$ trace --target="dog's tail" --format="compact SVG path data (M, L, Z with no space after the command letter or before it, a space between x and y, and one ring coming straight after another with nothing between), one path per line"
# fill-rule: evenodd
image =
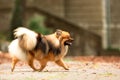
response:
M23 27L20 27L14 30L14 36L19 39L19 44L22 49L26 50L30 50L34 49L37 43L37 38L38 34L37 33L33 31Z

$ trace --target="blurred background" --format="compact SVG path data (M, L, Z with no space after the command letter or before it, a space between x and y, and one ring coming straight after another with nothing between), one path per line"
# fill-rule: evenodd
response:
M120 5L120 0L0 0L0 51L5 52L7 52L7 46L9 45L10 41L14 39L13 34L13 30L18 27L21 26L27 27L35 31L45 34L49 34L53 32L57 29L61 29L64 30L69 31L74 39L73 45L70 47L69 51L68 56L87 56L91 55L94 56L115 55L117 56L120 55L120 9L119 11Z

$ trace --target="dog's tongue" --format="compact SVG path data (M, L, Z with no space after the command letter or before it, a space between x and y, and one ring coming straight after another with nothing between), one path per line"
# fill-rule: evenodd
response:
M71 46L73 44L70 42L66 42L66 46L67 45Z
M73 44L71 43L67 43L71 46Z

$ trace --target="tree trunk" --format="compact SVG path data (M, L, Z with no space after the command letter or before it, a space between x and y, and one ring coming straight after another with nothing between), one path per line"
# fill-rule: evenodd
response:
M13 32L13 30L17 28L17 27L24 26L24 23L23 23L25 19L24 20L25 16L25 12L26 0L15 0L15 5L12 18L10 28L10 39L14 39Z

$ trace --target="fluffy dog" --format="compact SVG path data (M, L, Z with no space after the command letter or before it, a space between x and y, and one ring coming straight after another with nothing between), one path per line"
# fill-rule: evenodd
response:
M16 38L16 39L11 42L8 48L10 54L12 58L12 62L11 71L13 71L17 62L20 61L26 61L29 65L34 71L42 71L45 67L48 61L53 61L60 66L61 66L66 70L68 70L68 66L63 62L63 58L67 53L69 44L70 45L71 45L73 40L68 32L60 30L56 30L56 32L52 34L48 35L43 35L39 33L37 33L33 31L23 27L18 27L20 28L15 29L14 34ZM38 60L41 66L40 65L40 69L36 69L33 64L34 59Z

